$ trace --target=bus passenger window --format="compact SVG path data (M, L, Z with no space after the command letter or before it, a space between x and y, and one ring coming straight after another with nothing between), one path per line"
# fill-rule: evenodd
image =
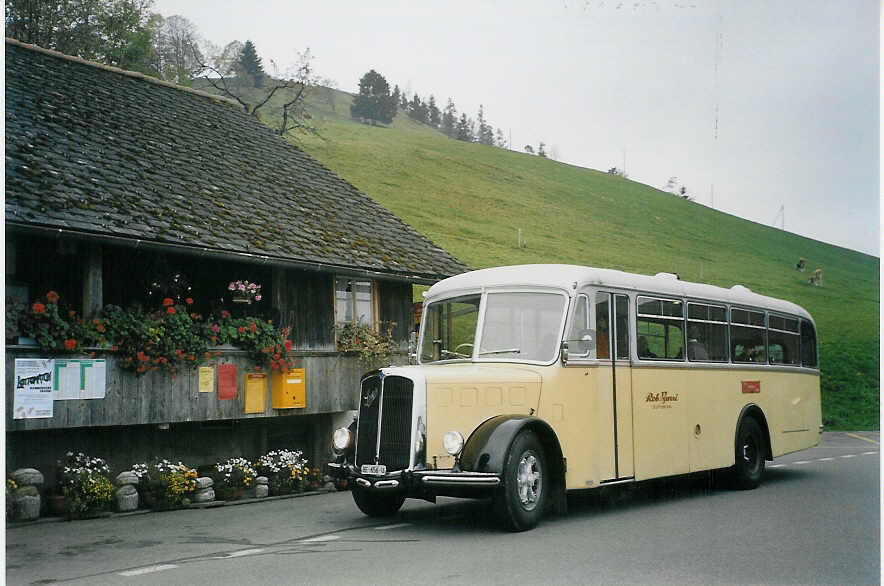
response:
M596 296L595 311L597 343L597 352L596 357L599 359L610 359L609 322L609 318L610 294L599 292Z
M785 364L790 365L799 363L799 319L770 314L768 320L768 331L770 360L771 364Z
M711 362L728 362L726 306L722 306L694 303L688 303L688 359L692 361Z
M734 362L753 363L767 363L767 358L765 340L764 313L745 309L731 308L731 348Z
M650 359L685 360L683 301L644 297L638 297L636 325L637 335L637 350L639 358Z
M818 364L817 361L817 344L814 327L812 323L803 319L801 321L800 343L801 353L801 364L806 367L816 368Z

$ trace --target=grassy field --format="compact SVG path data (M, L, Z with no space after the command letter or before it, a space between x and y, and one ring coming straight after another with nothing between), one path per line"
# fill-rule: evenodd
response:
M573 263L650 274L662 271L677 272L683 279L729 287L738 282L761 294L787 299L802 305L816 318L820 340L824 422L829 429L877 429L879 425L879 259L731 216L620 177L525 154L452 140L399 114L390 127L374 127L349 120L350 95L336 92L333 108L329 100L317 101L312 110L323 138L300 138L299 146L473 268L526 263ZM809 272L818 267L824 270L824 287L808 286ZM807 259L808 272L800 273L793 268L800 256ZM528 247L517 247L518 228Z

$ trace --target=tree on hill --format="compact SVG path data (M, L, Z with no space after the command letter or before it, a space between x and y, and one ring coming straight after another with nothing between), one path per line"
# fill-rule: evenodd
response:
M495 135L495 146L505 149L508 148L508 144L503 132L500 128L497 128Z
M537 155L541 157L546 158L547 154L545 150L545 143L541 141L538 146Z
M373 125L378 122L387 124L391 123L396 112L396 105L393 99L386 79L379 73L372 69L361 77L359 84L359 92L354 98L350 109L352 117L370 120Z
M442 132L447 136L455 139L457 131L457 110L451 98L449 97L442 116L441 127Z
M391 97L398 110L401 99L401 92L398 84L396 84L392 93Z
M434 96L430 94L429 101L427 107L428 121L429 125L434 128L439 128L441 121L441 113L437 105L436 105Z
M483 105L480 105L477 117L478 127L478 133L476 137L477 142L487 145L494 145L494 140L492 128L486 121L484 114L484 110Z
M427 123L427 108L416 92L409 104L408 113L409 117L418 122L423 123Z
M263 83L265 75L261 58L257 54L255 46L249 39L244 44L242 52L239 58L239 63L245 75L251 77L254 81L254 87L259 88L263 87Z
M154 15L155 31L152 41L152 53L153 67L162 79L183 85L189 85L191 80L201 72L200 63L204 60L198 47L198 34L195 25L187 19L181 16L175 15L165 18L159 15Z
M475 140L474 126L474 122L463 113L457 123L456 136L457 140L472 142Z
M530 145L525 145L524 147L524 151L529 154L534 154L534 150L532 146Z

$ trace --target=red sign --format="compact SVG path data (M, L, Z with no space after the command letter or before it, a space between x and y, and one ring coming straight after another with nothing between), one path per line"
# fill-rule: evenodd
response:
M217 386L219 400L229 400L237 398L237 377L235 364L220 364L217 368L218 383Z
M761 393L761 385L760 381L742 381L742 393L744 394Z

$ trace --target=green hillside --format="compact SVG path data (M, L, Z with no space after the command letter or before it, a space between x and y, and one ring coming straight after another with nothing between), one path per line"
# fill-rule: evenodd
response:
M879 259L734 217L619 177L534 156L450 139L399 114L390 127L374 127L349 120L350 95L335 91L333 109L327 95L312 106L322 137L300 138L302 148L473 268L525 263L573 263L650 274L662 271L679 273L682 279L729 287L738 282L759 293L793 301L808 309L817 321L821 353L824 421L830 429L877 429L879 424ZM809 272L818 267L824 270L824 287L813 287L807 284ZM800 273L793 268L800 256L807 259L808 272ZM517 229L528 243L526 248L517 248Z

